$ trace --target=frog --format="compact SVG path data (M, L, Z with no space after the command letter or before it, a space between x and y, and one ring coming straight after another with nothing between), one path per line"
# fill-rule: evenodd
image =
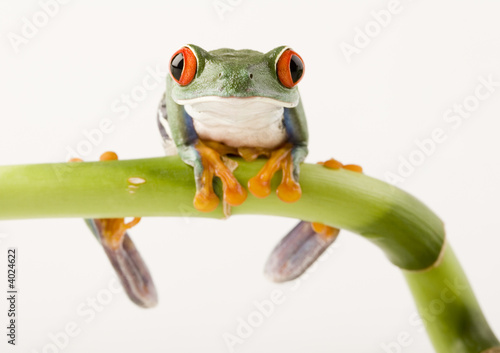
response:
M158 108L158 124L167 154L178 154L185 163L193 167L196 189L193 206L201 212L214 211L220 201L214 192L212 182L214 176L220 177L223 185L223 203L237 207L243 203L247 196L245 188L233 177L231 163L224 163L226 155L238 156L250 161L262 157L269 158L258 174L249 180L247 188L255 197L264 198L271 194L271 178L281 169L282 179L275 193L283 201L289 203L298 201L302 195L299 182L300 166L308 154L308 127L303 105L297 86L304 76L305 66L302 57L287 45L277 47L265 53L247 49L239 50L225 48L209 51L192 44L182 47L173 54L170 63L170 74L167 78L167 88ZM274 249L265 265L265 275L275 282L285 282L299 277L338 236L339 230L322 224L302 221L291 230Z
M189 44L181 47L171 57L169 74L166 78L166 89L157 110L157 123L166 156L178 155L184 163L193 168L196 190L192 204L199 212L213 212L219 205L221 200L214 190L213 184L214 178L219 178L222 184L222 199L224 214L229 217L231 208L240 206L248 196L248 191L257 198L265 198L271 194L271 179L280 170L282 175L281 182L275 192L282 201L289 203L297 202L301 198L302 192L299 182L300 168L308 153L308 129L303 105L297 86L304 76L305 66L302 57L289 46L279 46L265 53L247 49L238 50L225 48L207 51L197 45ZM87 220L89 226L104 248L131 300L142 307L154 307L158 300L156 290L146 265L134 245L127 231L138 222L140 218L134 218L133 222L125 223L124 219L103 219ZM337 238L340 230L323 224L301 220L278 244L271 253L264 267L265 275L274 282L286 282L297 278L305 272L314 262ZM250 161L260 158L267 158L265 164L246 186L241 185L232 172L239 166L234 156ZM108 153L101 156L101 161L116 160L117 155ZM329 161L324 166L335 168L344 167L339 161Z
M304 64L299 54L285 46L278 47L265 54L251 50L220 49L209 52L195 45L186 45L173 54L170 63L170 74L167 78L167 88L161 104L158 120L167 153L177 153L184 162L194 168L196 185L195 208L203 212L213 211L220 202L212 187L212 180L215 175L223 181L223 201L231 206L241 205L247 197L247 191L235 178L219 156L230 154L239 155L248 161L263 155L270 158L259 174L250 180L248 189L254 196L262 198L270 195L270 179L280 168L283 173L283 180L277 191L278 197L287 202L297 201L302 194L298 182L300 166L307 154L308 131L303 107L297 87L304 73Z

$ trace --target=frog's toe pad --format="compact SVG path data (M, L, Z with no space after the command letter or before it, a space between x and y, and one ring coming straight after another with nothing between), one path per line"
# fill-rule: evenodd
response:
M361 173L363 172L363 168L361 166L353 164L347 164L349 165L344 165L343 168L344 169L356 172Z
M345 165L338 161L332 158L324 162L318 162L318 164L320 164L327 168L332 169L340 169L340 168L356 172L361 173L363 172L363 168L361 166L353 164L349 164Z
M278 196L282 201L291 203L299 200L302 194L300 186L295 180L293 176L294 172L294 167L292 153L293 146L291 144L287 143L280 148L272 152L269 159L256 176L249 180L248 185L249 191L255 196L259 198L264 198L270 195L271 191L271 179L278 170L282 169L282 179L281 183L276 191Z
M255 196L259 198L264 198L270 195L271 191L271 187L270 182L269 180L265 180L260 176L259 175L252 178L248 181L248 188L251 193Z
M235 167L231 161L224 162L219 152L200 141L195 146L201 158L203 166L203 171L197 186L197 192L194 201L195 208L203 212L209 212L214 210L217 206L219 201L213 190L213 177L216 176L220 178L223 188L223 197L225 202L232 206L237 206L242 204L246 199L247 195L247 191L242 187L234 176L231 169Z
M317 233L309 222L301 221L288 235L284 237L271 253L266 263L264 272L269 279L275 282L286 282L297 278L304 273L325 250L334 242L338 235L339 229L327 227L333 230L330 234Z
M219 203L219 199L214 192L206 192L200 191L202 192L197 192L194 199L193 204L196 209L203 212L210 212L214 210L218 205Z
M106 151L108 152L104 152L100 157L100 161L107 161L114 160L118 160L118 157L116 153L111 151Z
M282 182L277 189L277 194L280 199L281 200L288 203L292 203L298 201L301 197L302 193L301 189L300 184L296 182L290 177L286 182Z

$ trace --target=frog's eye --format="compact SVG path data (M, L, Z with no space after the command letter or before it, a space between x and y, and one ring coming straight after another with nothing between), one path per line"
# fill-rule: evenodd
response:
M291 88L298 84L302 77L304 72L304 64L302 59L297 53L290 49L286 49L281 55L277 63L276 68L278 77L281 83L287 88Z
M173 79L182 86L188 85L193 79L195 75L197 67L197 60L194 54L191 49L187 47L183 47L174 54L171 59L170 64L170 73Z

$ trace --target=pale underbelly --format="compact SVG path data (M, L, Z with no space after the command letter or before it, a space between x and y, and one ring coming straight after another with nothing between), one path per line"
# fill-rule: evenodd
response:
M193 120L195 129L199 137L203 140L207 140L221 142L232 147L259 147L272 149L277 147L286 141L286 132L281 121L259 128L252 126L239 126L236 124L228 126L221 125L215 126L211 126L199 121Z
M195 106L185 106L186 112L192 117L194 127L199 137L204 140L208 140L220 142L232 147L257 147L273 149L284 143L287 138L286 130L283 121L283 107L278 107L267 104L254 104L243 107L236 107L244 109L227 109L227 106L215 106L213 104L199 104Z

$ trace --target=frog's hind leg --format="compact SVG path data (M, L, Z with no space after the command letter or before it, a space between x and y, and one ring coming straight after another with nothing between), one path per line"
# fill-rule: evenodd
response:
M158 301L156 289L148 269L146 265L127 232L127 228L128 230L140 220L136 217L133 221L127 224L123 219L87 219L86 222L102 246L129 298L136 304L141 307L147 308L154 307Z
M319 224L302 221L287 234L273 250L266 263L264 272L268 278L275 282L285 282L295 279L304 273L315 261L336 239L340 229L324 226Z
M131 300L139 306L146 308L155 306L158 302L156 289L148 269L146 265L126 231L136 225L140 221L139 217L126 224L124 218L114 218L112 219L85 219L86 223L102 246L118 276L127 294ZM113 152L105 152L100 159L102 161L115 160L119 157ZM82 162L78 159L73 159L69 162Z
M336 239L340 230L320 223L312 223L301 221L288 235L287 234L275 248L268 259L265 268L266 275L272 280L276 282L283 282L295 279L305 272L315 261ZM343 169L348 170L362 174L363 170L360 166L352 164L345 165L334 159L327 160L329 161L318 163L329 169Z

